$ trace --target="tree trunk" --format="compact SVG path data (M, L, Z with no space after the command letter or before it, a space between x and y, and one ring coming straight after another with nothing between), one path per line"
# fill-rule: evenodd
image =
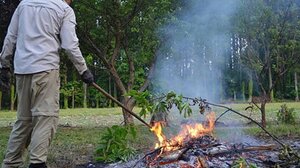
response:
M118 95L117 92L118 94L117 89L115 82L114 84L113 82L113 86L114 92L113 92L115 100L116 99L118 99ZM112 107L115 107L115 103L113 101L112 103Z
M64 101L63 107L64 109L68 109L68 97L65 93L63 96L63 103ZM63 85L66 85L67 83L67 77L66 73L63 73L62 78Z
M236 101L236 91L234 91L233 94L233 99L235 103Z
M108 85L108 92L111 96L112 94L112 84L111 80L112 80L110 75L109 74ZM113 107L113 101L111 99L107 100L109 101L109 107Z
M224 100L225 100L224 91L223 90L223 86L221 85L218 86L220 87L219 90L220 97L218 101L221 102Z
M96 98L96 108L99 108L99 98Z
M72 87L72 109L76 108L75 107L75 89L76 88Z
M266 113L265 108L266 104L266 100L262 100L260 109L261 111L261 123L264 128L266 128Z
M248 101L251 102L252 101L253 91L253 81L252 76L249 80L248 87L248 94L249 96Z
M298 85L297 72L294 72L294 78L295 90L295 94L296 98L295 96L295 101L299 101L299 96L298 89Z
M83 108L87 108L87 85L85 82L83 85L84 93L83 98L84 96L83 101Z
M272 75L271 66L269 66L268 70L269 74L268 72L269 78L269 89L271 90L270 95L270 101L273 102L274 98L274 93L273 88L272 90L273 84Z
M2 91L0 89L0 112L2 109Z
M245 82L243 80L242 85L242 101L245 102L246 101L245 94Z
M64 105L63 109L64 107L64 109L68 109L68 98L65 94L63 99Z
M135 124L134 123L133 116L129 114L126 110L122 109L124 119L125 125ZM122 100L123 105L129 109L130 110L132 110L134 106L129 100L127 97L123 97Z
M10 111L14 111L15 97L15 87L13 83L11 83L10 92L10 98L11 102L10 107Z

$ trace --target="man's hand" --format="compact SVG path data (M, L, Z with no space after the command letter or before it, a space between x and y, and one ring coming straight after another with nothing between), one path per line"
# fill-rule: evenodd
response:
M6 91L9 90L11 75L10 69L8 68L4 68L0 69L0 83L2 90L2 91Z
M88 84L92 84L94 81L94 77L90 70L88 68L81 76L81 77L83 81L84 82Z

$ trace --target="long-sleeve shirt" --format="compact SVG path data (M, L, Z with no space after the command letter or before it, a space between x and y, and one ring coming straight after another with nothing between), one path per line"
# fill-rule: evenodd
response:
M17 74L30 74L55 69L59 69L59 64L60 60L59 53L60 48L64 48L68 56L80 74L82 74L87 68L86 63L79 48L79 44L75 29L76 23L75 15L73 9L65 2L61 0L22 0L15 11L11 20L0 56L0 68L7 68L11 67L11 61L13 58L14 66L14 72Z

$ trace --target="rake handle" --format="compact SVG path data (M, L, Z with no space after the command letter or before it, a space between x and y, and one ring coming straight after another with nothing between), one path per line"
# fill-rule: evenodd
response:
M113 101L125 110L131 115L133 116L144 124L148 127L151 128L151 126L136 114L130 110L123 104L116 99L108 93L94 82L91 85L94 87L105 96Z

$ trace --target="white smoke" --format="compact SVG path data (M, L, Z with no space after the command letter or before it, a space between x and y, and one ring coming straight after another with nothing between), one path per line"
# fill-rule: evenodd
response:
M230 55L230 33L231 25L230 20L236 9L237 0L228 0L224 1L220 0L191 0L184 2L184 6L177 14L177 19L161 28L159 32L163 42L162 46L158 52L154 80L154 90L162 92L175 91L176 93L191 97L200 97L208 99L210 101L219 101L222 96L223 87L222 86L222 71L225 66L225 55L229 53Z

